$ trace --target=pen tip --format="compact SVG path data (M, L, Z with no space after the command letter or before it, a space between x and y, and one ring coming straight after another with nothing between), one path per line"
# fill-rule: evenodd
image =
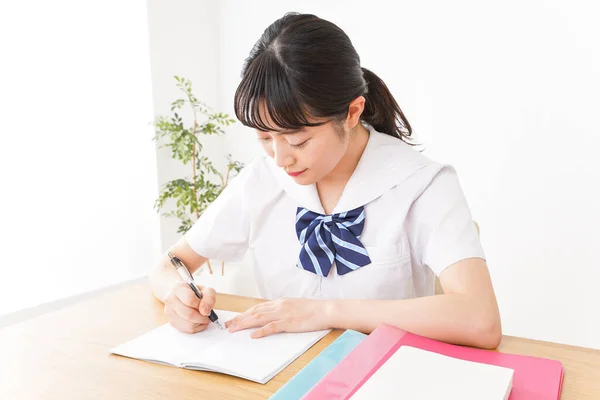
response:
M216 323L218 327L222 330L224 330L224 328L219 321L214 322Z

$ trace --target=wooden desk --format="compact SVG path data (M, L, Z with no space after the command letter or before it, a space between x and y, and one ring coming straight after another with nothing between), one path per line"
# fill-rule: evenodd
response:
M263 399L269 397L339 335L339 331L332 332L265 385L214 373L192 371L150 363L109 354L109 349L167 322L162 312L162 304L152 297L147 285L138 283L108 294L4 328L0 332L0 399L14 400L27 399L191 399ZM558 359L566 366L562 399L600 399L600 351L510 337L504 337L499 351ZM261 300L220 294L216 308L242 311Z

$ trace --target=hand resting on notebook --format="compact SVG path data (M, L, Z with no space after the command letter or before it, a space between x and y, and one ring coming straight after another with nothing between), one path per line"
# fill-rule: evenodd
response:
M328 303L317 300L298 298L281 298L276 300L262 303L254 306L225 323L225 327L231 332L257 327L261 327L253 332L250 337L259 338L276 333L285 332L304 332L331 329L331 322L330 310L327 306Z

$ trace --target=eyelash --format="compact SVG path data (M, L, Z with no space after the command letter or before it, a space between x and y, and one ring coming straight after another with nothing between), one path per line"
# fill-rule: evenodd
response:
M307 144L308 140L307 140L301 144L295 145L287 143L291 146L290 147L297 149L301 149L302 148ZM265 143L271 140L271 138L258 138L260 142Z
M300 149L304 147L307 144L308 140L300 144L296 145L290 144L291 147L296 149Z

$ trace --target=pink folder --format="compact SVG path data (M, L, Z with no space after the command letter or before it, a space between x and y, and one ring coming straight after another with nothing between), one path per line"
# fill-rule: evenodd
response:
M517 355L454 345L437 341L406 332L393 326L385 324L375 330L309 391L302 399L306 400L327 399L349 399L390 357L400 346L406 345L465 360L507 367L514 370L513 386L509 400L559 400L563 378L563 367L560 361L534 357Z

